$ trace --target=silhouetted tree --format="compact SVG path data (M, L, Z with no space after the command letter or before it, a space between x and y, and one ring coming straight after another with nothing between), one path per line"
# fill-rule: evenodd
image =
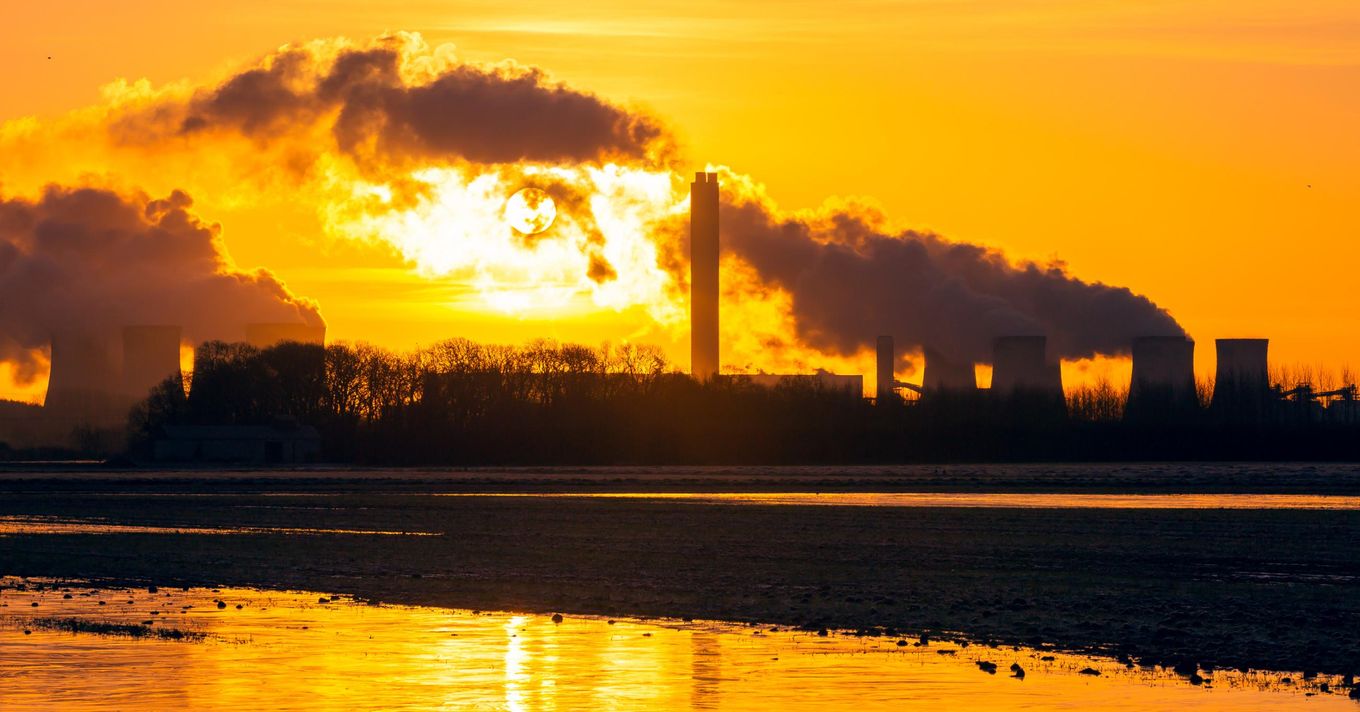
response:
M686 463L740 463L895 462L925 460L1040 460L1295 456L1303 448L1313 455L1360 456L1354 430L1317 430L1275 438L1272 431L1245 440L1208 418L1145 418L1134 424L1124 419L1128 391L1104 381L1071 390L1065 403L1046 393L1017 393L1003 397L984 391L937 392L895 407L875 407L863 399L823 387L816 377L787 378L771 389L755 384L749 377L729 376L701 383L673 370L656 348L632 345L591 347L540 340L519 347L479 344L463 339L450 339L404 355L366 344L283 344L266 349L211 341L198 348L187 397L179 381L164 382L132 413L129 441L142 453L168 424L261 424L287 417L320 428L327 460L381 464Z

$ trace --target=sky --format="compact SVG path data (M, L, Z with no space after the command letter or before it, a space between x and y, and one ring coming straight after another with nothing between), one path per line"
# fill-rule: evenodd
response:
M1360 362L1360 305L1354 273L1360 246L1360 4L1344 1L1145 2L1088 0L771 2L541 3L483 2L237 2L228 7L130 0L116 5L100 2L28 3L8 9L0 33L0 123L43 127L109 102L110 83L157 88L211 86L285 44L344 36L360 42L394 31L418 32L431 47L452 43L459 61L531 65L574 88L661 120L677 142L677 171L722 166L761 183L762 197L792 215L847 196L875 204L889 225L996 248L1012 260L1061 261L1075 278L1128 287L1170 313L1198 343L1197 368L1212 372L1214 337L1270 337L1273 361L1335 368ZM561 299L492 308L476 285L430 268L395 242L341 239L310 202L291 203L276 185L269 201L203 174L200 165L147 152L113 156L72 141L31 154L0 156L0 195L34 195L45 181L96 180L161 196L185 187L202 219L219 223L230 260L241 269L263 268L320 307L331 339L366 340L401 350L454 335L481 341L520 341L539 336L586 342L633 340L657 343L682 367L688 366L688 334L681 321L657 313L655 299ZM0 365L0 397L34 399L44 382L19 383ZM728 360L772 370L790 364L762 360L758 345L737 346ZM824 360L840 370L865 366L865 358L834 353ZM1126 367L1103 362L1090 367L1126 374ZM796 367L818 365L803 353Z

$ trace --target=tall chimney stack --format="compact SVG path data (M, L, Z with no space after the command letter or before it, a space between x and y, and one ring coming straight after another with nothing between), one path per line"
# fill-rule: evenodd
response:
M719 199L717 173L698 172L691 186L690 220L691 228L691 370L695 379L708 380L719 372Z

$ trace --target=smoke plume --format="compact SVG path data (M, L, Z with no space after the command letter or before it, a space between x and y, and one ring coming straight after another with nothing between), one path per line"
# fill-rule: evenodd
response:
M46 125L36 121L1 127L0 148L10 166L30 163L39 179L74 183L87 173L110 174L163 191L188 186L215 213L239 204L314 209L326 237L392 249L420 274L473 286L482 308L511 314L557 307L585 293L601 311L643 307L662 338L682 339L688 276L684 178L676 174L676 141L664 124L648 114L551 80L539 69L508 63L489 65L459 61L447 47L430 48L418 35L400 33L360 43L334 38L285 47L214 84L153 87L147 82L114 83L105 105ZM1078 279L1061 264L1015 263L991 248L893 228L872 209L846 204L807 214L781 211L750 178L724 170L721 227L725 256L723 320L744 333L725 341L725 361L760 368L863 360L877 334L892 334L903 347L931 347L956 360L988 362L995 336L1039 333L1048 336L1050 356L1069 359L1125 354L1134 336L1183 334L1169 313L1130 289ZM51 189L38 201L0 203L0 303L25 305L0 315L0 358L32 365L27 353L45 344L55 323L183 323L190 338L212 337L229 313L235 322L316 320L316 311L268 275L232 272L211 228L192 217L182 193L162 202L92 190ZM518 235L505 223L505 200L524 187L540 187L557 202L557 219L542 234Z
M1127 353L1132 338L1145 335L1183 335L1183 330L1169 314L1148 299L1125 288L1083 281L1068 274L1062 264L1011 263L1000 252L977 245L951 242L933 234L910 231L891 233L880 229L881 218L871 211L843 205L811 217L781 216L767 205L729 193L721 216L723 246L752 265L764 279L785 289L792 295L793 312L800 338L813 348L848 356L870 346L877 334L892 334L902 345L934 348L955 359L989 362L992 339L1005 335L1048 335L1050 356L1071 359Z
M214 87L197 90L186 99L173 98L129 116L116 127L123 135L141 140L163 140L170 134L187 137L216 132L234 132L264 143L290 138L312 141L316 127L328 132L335 148L362 164L440 163L455 159L484 164L524 162L573 162L614 159L633 163L666 154L668 135L654 119L608 103L598 97L548 80L540 70L510 64L487 66L460 63L445 54L432 53L417 36L400 34L381 38L364 47L324 42L282 49Z
M41 365L36 358L57 331L107 335L127 324L167 324L183 326L187 338L239 340L245 322L302 322L320 326L321 318L314 305L293 295L268 272L244 273L232 269L220 246L218 226L203 223L189 211L191 198L178 190L165 199L153 200L143 195L123 196L109 190L50 186L38 200L0 199L0 305L0 360L16 363L21 376L32 379Z

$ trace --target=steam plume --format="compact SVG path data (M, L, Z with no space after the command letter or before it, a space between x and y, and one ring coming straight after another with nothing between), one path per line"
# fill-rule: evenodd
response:
M16 363L21 375L31 379L40 365L36 357L58 330L106 335L126 324L173 324L183 326L189 339L239 339L241 327L246 322L274 321L322 324L315 305L294 296L268 272L244 273L232 269L220 247L218 226L203 223L189 211L192 200L178 190L165 199L153 200L143 195L122 196L110 190L49 186L37 201L0 199L0 305L0 360Z
M593 95L548 81L540 70L513 65L484 66L461 63L429 50L417 36L398 34L358 47L328 42L285 48L214 87L198 90L185 100L171 99L143 113L130 116L118 127L126 134L157 140L172 132L187 137L210 132L231 131L265 142L291 136L313 138L312 128L328 130L337 149L362 163L443 162L451 158L486 164L521 162L573 162L608 159L639 161L665 152L666 133L655 120L609 103Z
M45 132L28 125L0 132L0 153L52 157L42 168L71 182L84 172L120 171L106 162L125 160L128 171L179 165L173 174L136 178L159 187L188 186L206 199L268 204L281 196L315 209L330 236L387 244L425 274L451 279L477 279L486 304L520 304L518 290L544 288L544 303L558 303L574 290L590 294L598 307L618 310L642 305L662 327L681 323L688 270L682 221L685 180L673 174L675 141L661 122L646 114L547 79L540 70L511 64L485 65L460 62L445 48L429 48L417 35L397 34L362 43L326 39L280 49L214 85L161 87L123 84L101 111L79 112ZM988 361L993 337L1012 334L1047 334L1052 357L1074 358L1125 353L1133 336L1183 334L1170 314L1129 289L1076 279L1062 264L1012 263L996 250L917 232L894 230L872 210L847 205L808 215L781 212L746 178L729 172L724 174L723 244L742 264L741 294L725 297L724 310L760 338L732 361L766 362L773 342L785 353L815 349L829 356L856 357L881 333L893 334L902 346L929 346L956 360ZM52 321L86 318L99 309L125 309L130 316L110 320L181 322L190 330L217 328L213 309L165 291L185 280L236 285L212 289L263 310L283 309L293 316L255 316L250 321L320 317L268 275L243 275L230 271L215 241L216 231L187 214L187 197L158 201L54 188L39 202L2 204L37 221L103 235L100 220L57 205L87 200L122 206L147 252L165 249L193 252L165 257L193 264L179 281L148 267L155 279L121 279L73 258L45 259L36 233L7 216L0 245L0 297L42 316L0 315L0 359L24 361L19 354L46 342ZM553 228L534 236L513 235L500 214L505 199L525 185L543 188L558 204ZM98 164L80 166L68 147L76 143L110 148ZM759 310L773 285L791 294L791 329L782 308ZM74 286L70 295L33 274L46 268ZM181 300L190 317L139 315L143 309L171 310ZM278 172L290 182L286 193L270 182ZM125 256L99 257L97 248L88 259L128 262ZM20 271L34 287L16 288Z
M892 334L903 344L935 348L954 358L989 362L991 340L1002 335L1047 334L1051 356L1070 359L1126 353L1133 337L1144 335L1183 335L1183 330L1167 312L1126 288L1082 281L1068 274L1062 264L1011 263L1000 252L976 245L950 242L933 234L910 231L887 233L876 225L881 221L873 212L851 207L834 208L809 219L779 215L766 205L729 194L722 218L723 245L752 265L764 279L790 291L799 336L812 347L849 356L869 346L878 333Z

